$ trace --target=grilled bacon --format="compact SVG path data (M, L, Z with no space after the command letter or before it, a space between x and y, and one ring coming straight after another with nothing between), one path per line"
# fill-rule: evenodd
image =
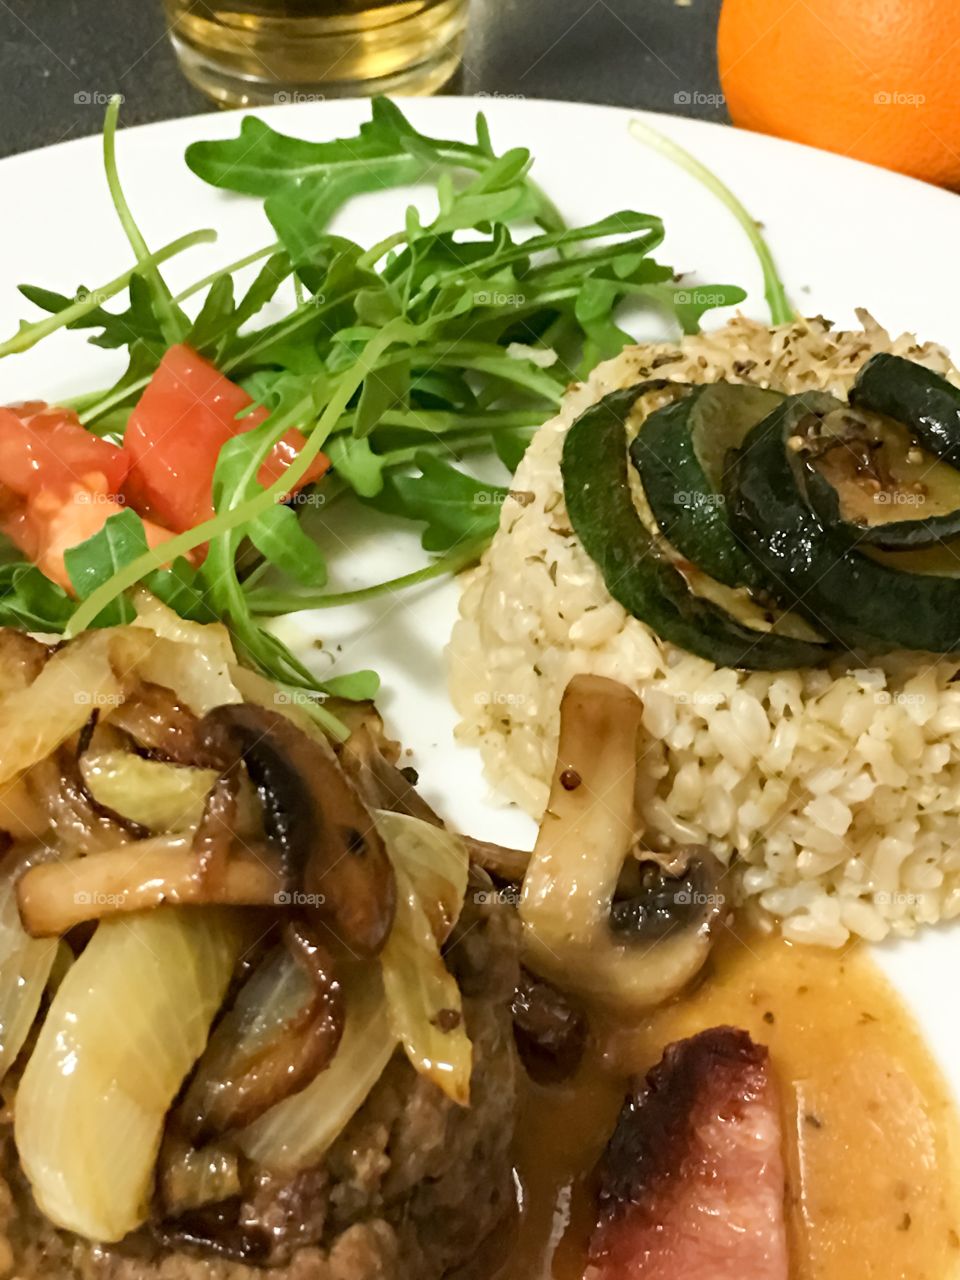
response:
M785 1179L778 1094L765 1047L755 1044L744 1030L719 1026L668 1046L660 1062L628 1097L597 1173L598 1221L592 1238L585 1280L777 1280L788 1280L788 1260L784 1213Z

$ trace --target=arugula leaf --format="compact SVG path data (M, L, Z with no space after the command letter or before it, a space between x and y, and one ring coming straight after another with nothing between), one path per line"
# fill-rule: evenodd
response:
M236 310L233 279L229 274L218 278L211 286L197 316L185 337L185 342L203 355L213 355L216 351L224 333L235 328L235 314Z
M389 409L406 404L410 385L410 364L408 360L401 360L379 365L369 373L364 381L353 426L353 435L362 438L368 436Z
M137 340L157 350L157 361L167 346L153 310L151 291L140 272L134 272L129 279L129 304L125 311L113 313L98 305L73 321L67 321L65 327L71 329L100 329L99 333L90 337L91 344L106 349L116 349L128 346ZM55 315L65 312L77 301L95 296L81 286L73 299L36 286L20 285L19 292L34 304Z
M511 428L502 428L492 433L492 439L494 450L501 461L511 474L515 472L535 432L535 427L515 427Z
M677 317L685 334L694 334L700 331L700 320L707 311L719 307L735 305L745 300L746 292L737 286L707 284L671 285L647 285L643 291L649 296L660 302Z
M117 571L147 552L148 544L142 519L132 510L127 509L109 517L99 531L79 545L67 550L63 556L70 580L79 599L84 601L99 587L110 581ZM126 597L118 597L96 617L94 625L103 627L129 623L135 615L132 605Z
M51 300L62 300L66 305L58 306L52 314L39 321L21 321L16 333L0 345L0 358L29 350L44 338L61 328L71 327L75 322L127 288L133 275L145 265L145 261L74 300L66 299L64 295L37 288L37 292ZM147 261L158 264L197 244L213 242L217 232L207 229L181 236L153 254L149 254ZM20 286L21 291L36 287Z
M415 454L415 462L421 472L420 476L400 475L387 477L382 493L366 501L376 508L389 514L426 524L421 540L423 549L434 552L448 551L460 543L492 537L499 524L501 506L509 491L506 487L491 485L474 479L425 450Z
M302 585L318 587L326 583L326 565L323 555L315 542L305 534L293 510L285 505L277 504L257 516L248 527L247 534L252 542L268 561Z
M373 497L382 490L385 459L373 451L367 438L359 438L351 434L344 433L333 436L327 444L326 451L336 475L347 482L359 497Z
M75 604L64 590L45 577L36 566L20 560L13 560L0 566L0 625L12 626L39 633L59 634L64 631Z
M218 615L206 598L204 581L201 573L183 556L175 558L169 569L158 569L144 577L144 585L165 604L181 616L199 622L210 622L218 620Z
M485 123L479 125L476 145L419 135L394 103L384 98L373 99L371 120L361 125L358 135L326 142L309 142L282 134L255 117L244 117L237 139L192 143L186 150L186 164L199 177L214 186L277 201L283 196L310 191L310 204L317 231L327 225L334 214L350 197L386 188L417 183L444 168L483 170L493 158ZM537 216L549 225L557 225L558 216L551 202L538 192L533 201Z
M367 701L375 699L380 687L380 677L372 670L361 670L351 673L332 677L322 682L320 687L328 696L353 701Z

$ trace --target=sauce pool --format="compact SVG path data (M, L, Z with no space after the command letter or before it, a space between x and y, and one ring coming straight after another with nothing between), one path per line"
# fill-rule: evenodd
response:
M863 948L842 954L799 946L738 928L728 930L715 948L708 973L696 989L637 1024L599 1029L596 1050L572 1082L552 1089L530 1086L520 1121L516 1161L523 1202L520 1232L509 1263L496 1280L582 1280L593 1217L587 1178L607 1142L623 1100L627 1076L646 1073L670 1042L717 1024L737 1025L768 1046L782 1096L792 1280L951 1280L960 1274L960 1131L951 1094L911 1015Z

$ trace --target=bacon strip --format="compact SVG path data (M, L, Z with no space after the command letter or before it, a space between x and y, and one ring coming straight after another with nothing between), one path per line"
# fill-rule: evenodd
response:
M745 1031L720 1026L669 1046L658 1064L627 1100L598 1171L599 1214L584 1280L788 1280L788 1259L784 1213L785 1179L778 1094L765 1047L755 1044Z

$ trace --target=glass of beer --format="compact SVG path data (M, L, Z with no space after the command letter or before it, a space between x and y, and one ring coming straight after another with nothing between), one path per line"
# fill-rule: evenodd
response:
M222 106L237 106L386 93L428 94L441 89L457 69L462 53L468 0L165 0L169 30L183 70L189 79Z

